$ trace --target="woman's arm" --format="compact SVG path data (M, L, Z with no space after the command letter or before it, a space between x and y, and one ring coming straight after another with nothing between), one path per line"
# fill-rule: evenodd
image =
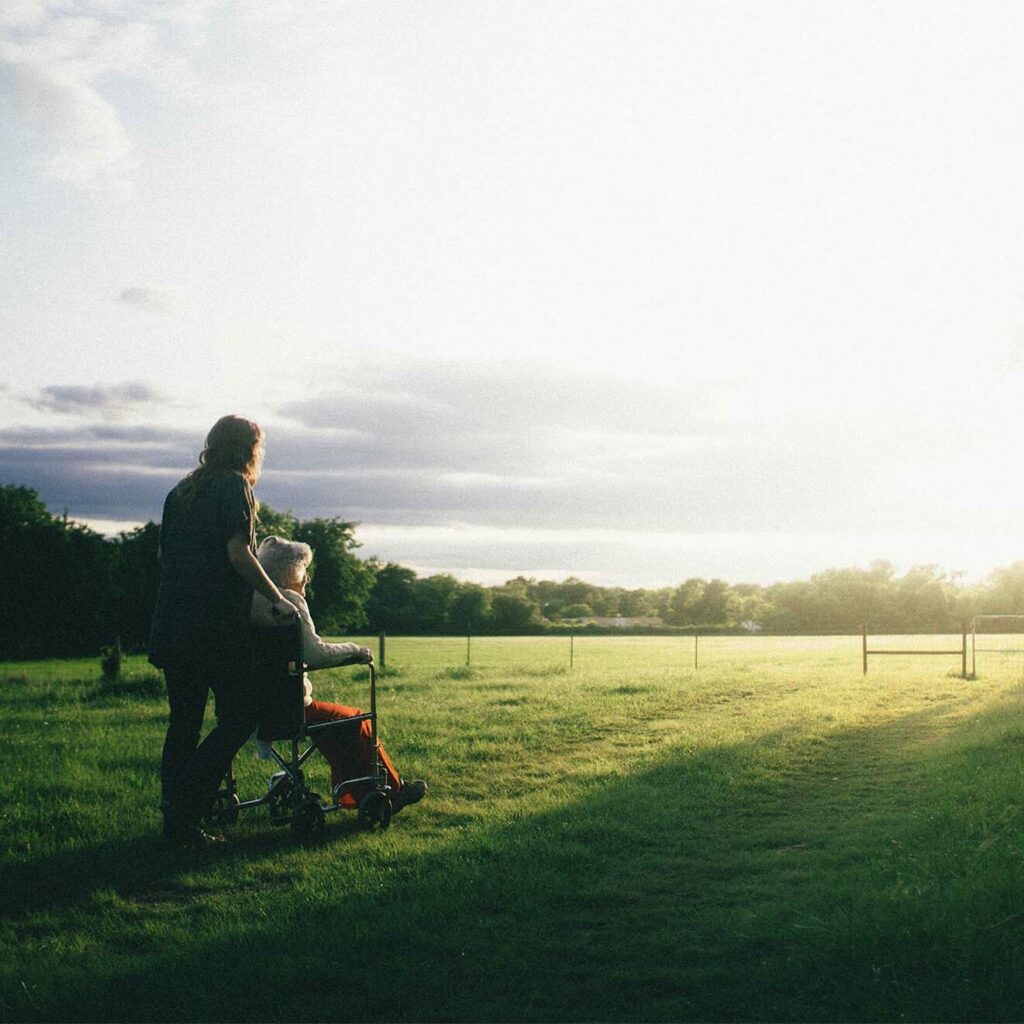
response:
M289 619L296 614L294 606L284 599L276 585L270 579L248 546L248 534L244 531L239 531L229 539L227 547L229 561L234 569L246 583L268 600L271 604L271 612L274 618Z

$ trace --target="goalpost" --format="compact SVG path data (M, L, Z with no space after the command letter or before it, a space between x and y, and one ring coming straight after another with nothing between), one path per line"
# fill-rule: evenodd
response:
M972 675L976 675L976 653L998 655L1003 658L1016 657L1024 661L1024 614L986 614L974 616L971 626Z

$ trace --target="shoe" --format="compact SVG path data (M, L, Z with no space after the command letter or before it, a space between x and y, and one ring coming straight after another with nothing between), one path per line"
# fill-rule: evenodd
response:
M272 792L280 784L282 780L289 778L288 772L280 771L273 774L268 781L268 792Z
M427 784L422 780L411 780L400 779L400 786L398 791L392 799L393 811L397 812L404 807L418 802L423 799L427 792Z
M224 836L219 833L208 833L198 826L191 826L187 827L164 827L164 838L167 843L175 848L187 850L197 850L225 842Z

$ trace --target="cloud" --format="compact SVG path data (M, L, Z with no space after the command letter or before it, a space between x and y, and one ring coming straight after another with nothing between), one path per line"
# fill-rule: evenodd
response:
M44 175L53 179L88 188L123 184L133 165L132 148L123 125L115 109L90 82L62 66L61 62L46 62L23 54L16 46L0 45L0 62L13 103L47 140L49 152L42 165Z
M12 110L23 119L25 132L41 139L45 153L40 165L43 176L88 190L128 187L137 159L129 132L112 98L111 83L117 79L139 79L169 91L186 92L190 73L182 52L195 45L208 4L184 3L181 17L169 17L162 4L152 8L89 0L62 9L19 0L0 16L0 94L7 93Z
M884 423L858 412L773 413L737 381L715 385L684 380L639 381L581 368L577 372L526 362L459 363L425 360L352 367L348 374L359 386L346 385L284 405L285 427L270 432L264 492L272 504L304 505L322 515L341 507L349 517L384 524L461 522L550 529L565 527L699 532L857 529L878 523L917 526L951 515L949 502L935 503L935 486L902 492L882 508L871 498L875 480L899 477L911 463L922 477L923 452L942 452L942 458L961 457L964 443L898 413Z
M299 517L338 516L381 527L419 529L481 528L561 536L585 531L710 538L727 534L747 537L853 535L997 534L1015 528L1016 486L1010 478L962 495L947 482L961 477L973 450L960 438L937 445L933 427L908 418L880 423L850 413L765 415L734 382L714 387L682 381L636 382L610 375L522 363L477 364L408 360L402 364L352 366L340 386L285 404L277 417L266 418L267 458L256 495L277 509L292 509ZM146 384L46 388L35 401L38 407L73 415L64 425L0 430L0 479L37 487L48 501L81 516L122 521L157 517L168 487L193 467L208 422L183 431L140 425L132 417L158 397ZM594 532L580 536L589 553L579 567L600 567L600 541ZM460 564L482 567L487 542L479 537ZM550 547L535 549L536 566L564 564ZM413 560L422 565L441 565L436 551Z
M172 485L195 465L197 437L201 443L201 434L169 428L115 424L77 424L67 427L13 427L0 430L0 482L36 488L51 509L67 508L73 517L135 521L158 520L164 496Z
M705 423L714 404L714 389L688 395L684 389L611 376L584 367L574 372L552 365L523 361L500 361L474 364L436 360L421 360L392 367L382 365L358 367L359 384L288 405L282 412L309 426L367 429L384 417L397 418L407 428L443 422L447 427L502 430L535 426L539 429L577 429L581 423L600 423L610 430L649 434L692 430Z
M585 371L574 372L529 362L498 362L479 365L423 360L403 363L400 367L362 366L352 371L360 385L321 392L283 406L280 414L306 431L317 450L318 463L331 456L337 468L341 452L347 467L468 474L499 478L547 476L584 463L597 470L604 461L625 459L635 465L701 444L714 426L714 393L699 401L682 391Z
M175 289L159 286L140 285L127 287L119 293L118 300L130 306L148 311L160 313L172 313L178 311L183 305L183 296Z
M21 28L42 22L46 16L46 8L41 0L5 0L4 4L0 6L0 29Z
M143 382L126 382L118 385L104 385L98 384L90 386L66 385L53 385L42 388L38 396L27 400L34 408L44 411L83 416L101 415L105 417L116 418L137 407L147 405L158 400L160 396Z

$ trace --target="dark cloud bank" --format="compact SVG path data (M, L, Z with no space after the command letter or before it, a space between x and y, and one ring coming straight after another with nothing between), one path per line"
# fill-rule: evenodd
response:
M44 411L84 416L118 417L142 405L157 400L158 395L142 382L127 382L111 386L98 385L88 386L49 386L42 389L38 396L27 399L29 405Z
M854 529L921 528L927 509L914 505L878 511L864 500L865 482L850 470L877 458L878 441L863 424L811 423L736 426L717 409L729 395L703 387L666 386L585 373L554 372L531 364L461 364L412 362L400 369L361 371L358 385L313 392L305 400L286 404L268 430L268 462L257 492L263 501L303 516L336 515L369 523L405 525L464 523L549 529L593 528L680 532ZM158 519L165 491L193 465L208 423L193 432L97 422L60 428L0 430L0 480L36 487L50 505L81 517L126 520ZM84 416L151 400L154 392L139 383L102 388L46 388L38 400L47 407ZM886 458L899 460L898 446L888 445Z

